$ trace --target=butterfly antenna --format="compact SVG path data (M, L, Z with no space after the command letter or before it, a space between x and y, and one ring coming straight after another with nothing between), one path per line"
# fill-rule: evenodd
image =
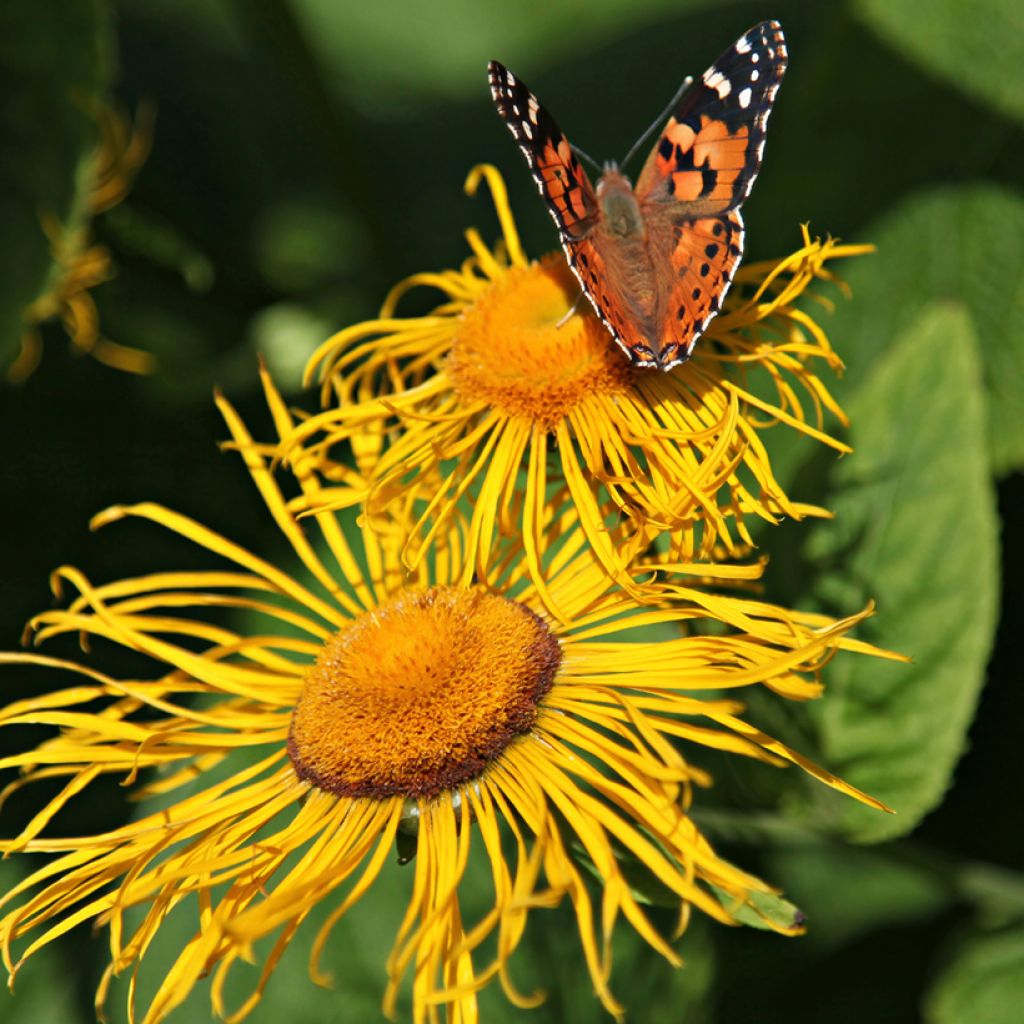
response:
M575 300L571 306L555 325L556 329L561 329L575 315L583 297L583 293L581 289L576 296Z
M667 118L674 109L687 89L691 86L694 80L692 76L687 76L667 106L658 116L632 146L619 166L624 168L642 145L648 140L651 135Z
M589 163L596 172L602 173L603 169L598 163L584 151L577 146L571 144L571 149L576 156Z

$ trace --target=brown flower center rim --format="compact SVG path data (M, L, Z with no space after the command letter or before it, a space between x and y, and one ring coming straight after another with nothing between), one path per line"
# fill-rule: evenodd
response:
M560 254L554 254L530 266L512 268L496 281L461 315L447 366L455 391L467 402L480 401L509 415L523 416L548 430L590 395L608 395L624 391L633 382L633 372L627 358L595 315ZM567 316L575 302L575 313Z
M561 647L543 619L520 603L481 591L438 585L425 591L408 591L361 615L331 637L307 673L292 718L287 750L298 776L329 793L345 796L431 798L478 777L516 737L528 732L537 717L539 702L552 685L561 660Z

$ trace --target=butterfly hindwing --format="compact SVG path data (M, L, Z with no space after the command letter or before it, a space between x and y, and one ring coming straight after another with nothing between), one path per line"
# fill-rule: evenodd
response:
M637 355L648 348L645 334L635 316L631 314L630 298L622 292L620 283L625 277L615 247L601 244L601 232L595 232L577 241L564 240L563 245L570 267L598 316L611 333L616 342L636 361L643 362Z
M736 208L748 197L761 163L767 122L787 61L786 45L779 22L767 21L752 28L727 50L681 98L638 178L636 195L641 204L685 204L691 216L705 216Z
M499 62L491 61L488 67L492 96L499 112L526 158L537 186L565 242L585 236L595 222L599 211L594 188L565 136L531 91Z
M671 263L676 275L667 305L668 314L663 318L659 343L659 362L675 364L690 356L697 340L720 309L742 255L744 230L740 210L732 210L720 217L680 220L673 227L673 243Z

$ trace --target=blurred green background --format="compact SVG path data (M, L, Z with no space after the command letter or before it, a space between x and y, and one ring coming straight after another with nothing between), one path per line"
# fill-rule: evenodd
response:
M42 324L42 363L24 383L0 383L0 524L5 542L0 587L0 647L16 647L24 620L49 604L48 570L71 561L95 579L207 564L188 545L132 522L91 536L87 519L112 501L158 500L269 556L286 553L235 457L215 448L224 433L210 398L220 384L258 429L267 422L255 384L258 351L296 402L304 358L332 330L373 314L388 287L407 274L457 265L465 256L464 227L498 233L489 202L464 198L460 183L473 162L492 161L504 171L529 253L555 248L553 228L486 91L485 61L498 57L529 81L577 144L599 159L621 156L689 73L697 74L744 29L767 16L783 21L791 64L773 116L763 172L745 211L750 260L782 255L798 245L798 227L878 244L878 254L841 267L854 297L819 315L848 369L834 389L854 418L847 437L857 454L843 460L775 431L767 441L791 495L836 509L831 525L790 524L763 533L770 599L842 613L877 598L880 613L863 635L915 656L910 668L838 659L826 674L830 694L813 709L757 701L754 719L900 810L893 818L866 813L794 776L695 754L717 777L698 814L707 833L739 863L778 883L809 917L809 935L798 940L695 923L678 945L689 966L677 973L622 934L614 986L636 1022L1019 1021L1024 989L1023 670L1011 644L1022 635L1024 384L1024 9L1017 0L852 0L798 3L531 0L516 4L246 0L6 0L0 15L0 372L16 358L26 308L54 283L44 216L81 227L97 101L131 113L144 101L156 106L152 152L125 202L94 220L91 238L111 250L117 277L93 290L105 337L155 354L157 373L134 377L73 354L58 323ZM301 941L284 961L253 1021L376 1021L385 954L401 905L401 869L391 867L397 884L379 887L334 943L335 992L308 983ZM601 1021L566 916L547 915L532 926L514 976L550 992L538 1011L515 1011L490 992L482 1020ZM4 1022L86 1022L105 949L82 928L32 962L0 1005ZM109 828L132 813L113 782L66 818L69 831ZM0 810L2 834L13 834L44 794L25 792ZM65 681L5 670L2 688L13 698ZM177 1019L209 1019L202 987ZM0 888L19 878L24 863L0 863ZM0 750L23 749L35 736L0 736ZM124 1019L120 989L108 1006L111 1021Z

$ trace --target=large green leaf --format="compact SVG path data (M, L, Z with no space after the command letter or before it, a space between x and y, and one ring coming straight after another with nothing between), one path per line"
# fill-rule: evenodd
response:
M878 245L877 255L838 268L853 289L852 301L839 303L834 316L823 320L833 343L847 364L847 373L836 389L841 398L856 392L895 338L916 320L924 305L936 300L957 299L968 309L978 344L975 355L987 394L989 449L997 473L1024 466L1024 418L1021 414L1021 396L1024 392L1024 201L1018 195L986 185L969 188L935 190L906 203L865 233L865 239ZM955 355L944 347L931 356L943 362ZM929 371L919 366L913 376Z
M53 271L50 242L43 230L43 218L54 217L64 226L71 226L80 214L83 171L97 139L95 106L107 87L111 48L109 14L105 0L53 0L45 5L27 0L6 0L0 11L0 94L4 99L0 112L0 221L4 226L4 256L0 272L0 369L17 353L23 310L45 290Z
M856 9L862 18L897 50L936 76L964 90L967 94L1024 121L1024 7L1016 0L930 0L924 13L920 3L912 0L858 0Z
M806 552L817 567L818 602L845 611L875 598L879 613L861 633L870 640L913 656L911 665L847 656L827 669L828 693L811 711L825 764L842 776L886 802L899 813L890 817L815 790L833 825L860 840L878 840L908 832L942 797L961 752L982 683L994 631L997 590L997 527L993 495L985 456L984 403L975 337L967 311L955 302L926 306L879 359L849 405L853 451L833 473L835 521L813 527Z
M1024 1004L1024 929L1019 929L995 934L974 936L963 943L926 998L923 1018L930 1024L1014 1024L1020 1021Z

